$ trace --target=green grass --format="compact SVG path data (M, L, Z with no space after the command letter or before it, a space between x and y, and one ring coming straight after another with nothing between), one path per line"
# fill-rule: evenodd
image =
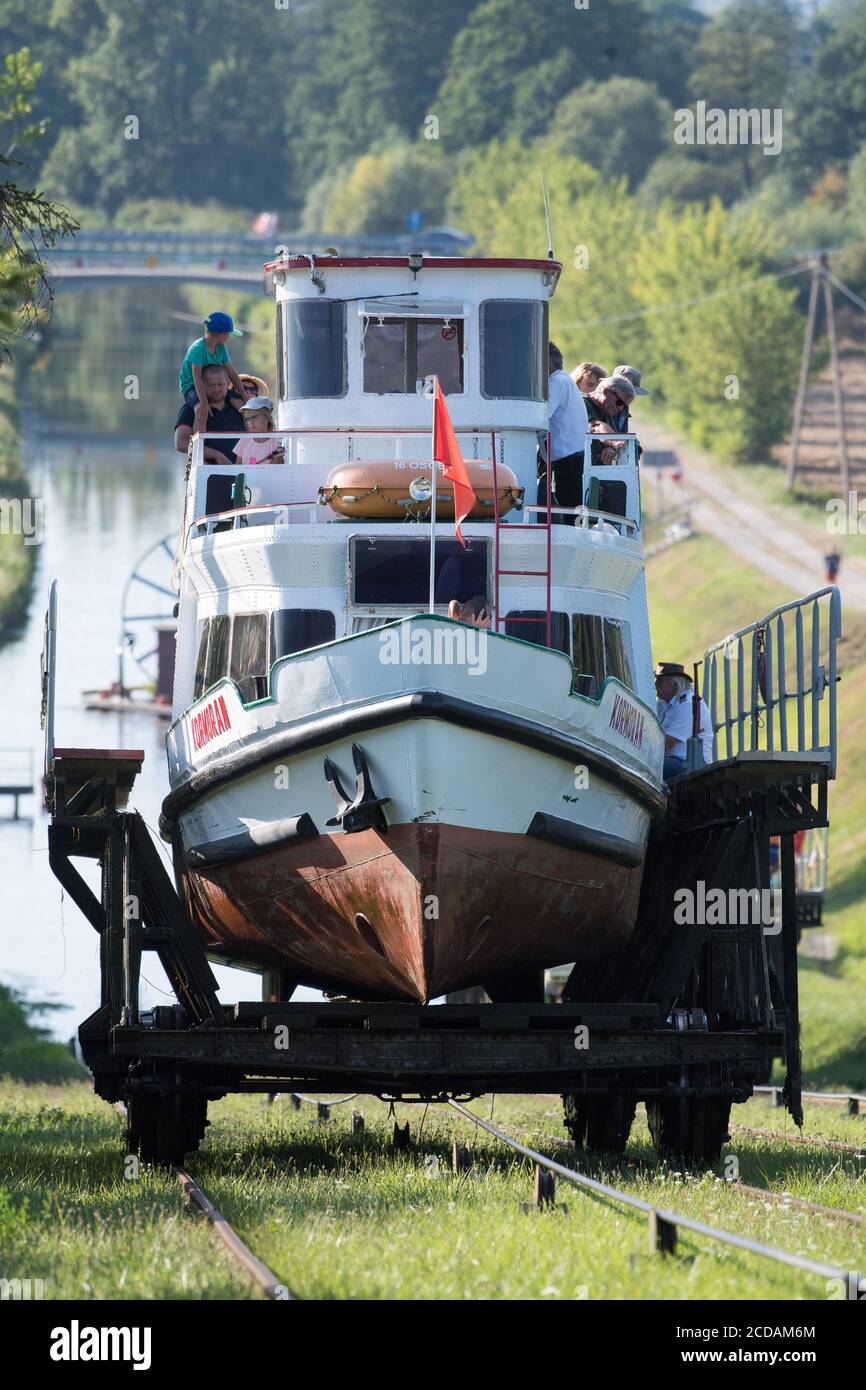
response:
M295 1113L284 1098L269 1106L263 1097L232 1097L211 1107L213 1124L189 1167L230 1221L284 1283L303 1298L462 1299L825 1299L826 1281L685 1233L673 1259L649 1253L646 1218L559 1183L556 1211L522 1211L532 1196L532 1168L450 1111L398 1105L398 1119L410 1122L414 1147L407 1153L393 1153L388 1106L367 1096L333 1110L330 1122L319 1127L312 1106ZM79 1084L60 1089L0 1084L0 1245L4 1277L42 1278L45 1298L243 1298L256 1296L203 1221L189 1212L171 1178L143 1167L137 1181L124 1178L121 1116ZM747 1198L724 1180L725 1159L713 1173L679 1173L656 1163L641 1112L624 1159L574 1154L566 1140L558 1097L495 1098L495 1121L528 1143L664 1207L846 1269L866 1267L866 1229ZM853 1156L734 1137L724 1155L737 1161L741 1180L866 1214L863 1163ZM866 1144L866 1121L815 1108L807 1116L807 1129ZM734 1115L739 1122L782 1129L783 1113L752 1102ZM472 1169L458 1177L449 1170L453 1136L472 1146ZM348 1125L353 1106L366 1116L366 1133L353 1138ZM477 1114L490 1115L492 1097L474 1102Z
M866 624L861 616L843 617L844 637L838 652L842 678L838 694L838 776L830 791L829 889L824 925L838 943L837 959L826 962L800 956L800 994L805 1076L814 1089L830 1084L866 1088L866 791ZM652 558L647 573L654 654L664 660L698 661L707 646L768 612L791 596L754 567L737 558L717 539L699 535Z

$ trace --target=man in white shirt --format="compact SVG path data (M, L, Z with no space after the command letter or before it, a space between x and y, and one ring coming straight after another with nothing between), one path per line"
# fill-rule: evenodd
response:
M686 744L693 731L693 681L680 663L660 662L656 670L655 678L658 718L665 736L665 752L663 774L666 781L682 774L685 770ZM700 717L699 732L705 765L712 761L713 734L711 714L702 698L699 703Z
M551 340L549 344L549 411L550 453L554 500L561 506L570 507L581 505L583 501L583 475L585 438L588 428L587 413L581 393L572 379L563 369L563 354ZM543 505L546 499L545 479L546 458L542 449L539 455L539 504ZM554 514L554 523L574 525L575 520L573 516Z

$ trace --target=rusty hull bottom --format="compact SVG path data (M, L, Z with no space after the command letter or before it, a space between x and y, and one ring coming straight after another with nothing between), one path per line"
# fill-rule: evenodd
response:
M206 869L182 867L182 893L211 956L257 968L284 968L301 983L364 997L425 1002L446 992L503 979L581 957L606 955L628 939L635 919L642 870L524 836L449 825L412 824L389 827L387 835L371 830L279 846L248 859Z

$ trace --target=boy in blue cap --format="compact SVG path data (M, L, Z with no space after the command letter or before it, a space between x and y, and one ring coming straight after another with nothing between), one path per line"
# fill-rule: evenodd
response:
M198 406L205 423L210 413L203 384L202 368L209 365L221 365L225 367L235 391L242 399L246 398L239 375L232 364L225 344L230 336L243 336L242 331L235 328L232 317L226 313L218 311L211 313L204 321L205 334L190 345L182 362L179 378L180 392L186 404L194 408Z

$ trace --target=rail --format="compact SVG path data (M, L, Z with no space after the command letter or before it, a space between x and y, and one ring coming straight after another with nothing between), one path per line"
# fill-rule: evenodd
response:
M456 1101L449 1100L449 1104L457 1113L545 1171L559 1177L577 1187L646 1214L649 1219L651 1236L655 1249L661 1253L672 1253L675 1247L676 1230L682 1229L824 1278L844 1282L848 1299L857 1300L862 1277L858 1272L846 1270L760 1243L675 1212L657 1207L641 1198L578 1172L523 1144Z
M703 694L710 710L713 732L713 762L755 752L815 754L827 761L830 779L835 776L837 752L837 643L841 633L841 602L838 588L829 586L777 608L762 619L730 635L708 649L703 657ZM820 707L826 693L829 697L825 715Z
M202 1210L213 1227L215 1233L227 1250L268 1299L276 1301L294 1301L296 1297L277 1277L244 1243L209 1197L185 1169L175 1167L173 1171L186 1196Z

